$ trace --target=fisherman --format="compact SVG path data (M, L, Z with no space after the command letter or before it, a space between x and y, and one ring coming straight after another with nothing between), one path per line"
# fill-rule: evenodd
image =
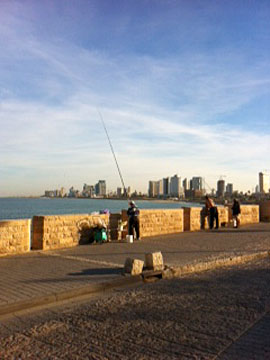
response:
M139 214L140 212L134 201L130 201L129 203L129 207L127 211L128 219L128 231L129 235L133 235L134 233L134 228L135 230L136 236L136 240L140 241L139 226Z
M233 202L232 209L233 223L234 228L237 228L239 226L240 222L239 218L238 217L241 212L240 205L239 201L236 199L234 199Z
M218 211L217 207L215 205L214 201L206 195L205 198L205 204L207 211L208 209L209 215L209 228L212 229L213 229L214 221L215 219L215 227L217 230L219 226Z

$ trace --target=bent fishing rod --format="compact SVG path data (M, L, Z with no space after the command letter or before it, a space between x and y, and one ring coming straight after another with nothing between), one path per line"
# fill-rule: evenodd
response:
M98 109L98 111L99 115L104 129L110 146L114 159L116 164L121 181L122 185L124 189L124 196L127 196L127 192L122 175L116 157L111 141L104 121L102 115Z

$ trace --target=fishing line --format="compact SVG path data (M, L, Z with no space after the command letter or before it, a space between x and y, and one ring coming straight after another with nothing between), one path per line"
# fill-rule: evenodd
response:
M120 168L117 161L116 157L111 141L106 127L101 112L98 110L97 110L99 114L101 121L107 137L112 153L116 164L121 181L122 185L124 189L124 196L128 195L127 194L126 188L124 182L120 169Z

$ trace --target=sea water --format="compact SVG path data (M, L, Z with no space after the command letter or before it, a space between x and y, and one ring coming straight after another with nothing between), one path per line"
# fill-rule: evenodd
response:
M94 199L54 198L0 198L0 220L9 219L20 219L31 218L36 215L54 215L77 214L88 214L101 211L107 209L112 213L117 213L124 209L128 208L128 200L102 199ZM176 202L137 200L136 205L141 209L175 209L183 207L200 206L200 204L175 201Z

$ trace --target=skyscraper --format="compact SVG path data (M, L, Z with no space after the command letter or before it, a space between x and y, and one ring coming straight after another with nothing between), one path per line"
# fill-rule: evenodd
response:
M158 196L158 188L159 182L157 181L149 181L149 187L148 191L149 197L154 197Z
M183 187L184 191L187 190L191 189L190 188L190 183L187 179L186 177L183 181Z
M99 180L97 184L95 186L95 191L97 196L105 196L106 194L106 181L104 180Z
M170 192L170 179L168 176L167 178L163 178L163 196L165 197L169 196Z
M225 181L223 180L218 180L217 185L217 197L223 197L225 192Z
M205 191L205 183L204 178L200 177L193 177L192 180L191 185L192 183L192 190L199 190L203 192Z
M175 176L171 177L170 186L170 195L174 197L178 197L183 194L183 190L181 184L181 177L177 176L179 175L173 175Z
M262 193L266 193L270 192L270 173L266 172L260 172L259 175L259 192Z
M95 193L95 190L93 185L90 185L84 184L82 194L85 197L93 197Z
M163 180L159 180L158 183L158 196L163 196Z
M117 196L118 197L120 197L124 195L124 189L121 187L117 187L117 192L116 190Z
M233 184L232 183L228 183L226 186L226 195L231 197L233 193Z

